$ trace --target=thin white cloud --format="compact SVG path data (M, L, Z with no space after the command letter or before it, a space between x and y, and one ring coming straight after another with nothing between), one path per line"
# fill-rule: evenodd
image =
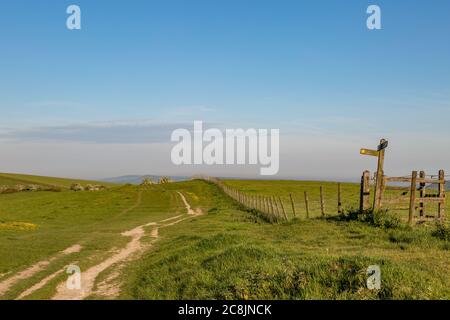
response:
M48 126L20 129L7 129L0 132L0 139L4 141L19 142L34 142L38 141L43 142L77 142L86 143L109 144L116 143L125 144L148 143L165 143L170 142L170 136L172 131L178 128L188 128L193 125L189 123L158 123L146 121L110 121L108 122L100 122L59 126Z

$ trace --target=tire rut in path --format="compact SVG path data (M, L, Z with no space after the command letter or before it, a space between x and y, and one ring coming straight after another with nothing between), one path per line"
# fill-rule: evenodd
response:
M22 271L17 273L10 277L0 282L0 297L4 294L14 285L20 281L30 278L41 271L45 270L51 263L58 259L70 254L79 252L83 248L78 244L68 248L52 257L47 260L43 260Z
M152 222L137 227L131 230L122 233L122 236L131 237L131 239L126 246L102 262L90 268L81 274L82 289L68 289L65 282L60 283L57 287L56 294L51 298L54 300L81 300L86 298L94 293L96 294L108 296L106 292L102 294L101 290L94 291L95 282L98 276L104 271L110 267L117 264L122 263L128 260L134 255L142 252L152 246L153 242L159 238L159 228L167 227L188 219L191 217L181 218L182 215L171 217L158 222ZM188 215L193 216L198 216L202 214L201 210L194 211L182 193L178 192L185 206ZM147 245L141 244L141 239L146 235L145 228L150 226L154 227L149 235L154 239ZM173 220L175 221L168 223L164 223ZM108 286L102 286L105 288Z

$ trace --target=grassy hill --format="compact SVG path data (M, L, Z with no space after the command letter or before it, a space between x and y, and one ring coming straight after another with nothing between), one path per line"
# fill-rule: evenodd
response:
M12 299L38 282L51 276L66 265L75 262L84 270L98 264L120 248L126 248L129 239L120 233L143 224L155 221L170 221L160 229L157 242L149 234L143 238L145 243L152 243L152 247L140 256L123 266L116 265L101 272L95 283L96 292L89 297L96 299L110 298L102 292L102 281L114 276L121 287L115 298L140 299L450 299L450 278L447 273L450 259L450 242L443 237L438 237L433 222L412 228L402 225L395 228L376 227L364 222L338 219L333 209L335 184L327 184L329 204L326 218L321 218L316 208L312 219L306 219L301 211L302 205L298 199L299 218L277 224L270 224L261 219L253 212L249 212L225 195L213 184L196 180L148 187L125 186L97 192L23 193L0 195L0 282L38 261L51 257L73 244L81 244L83 248L79 253L55 260L44 270L12 286L0 299ZM249 192L262 192L268 195L277 194L284 196L287 190L299 199L303 189L315 189L318 185L327 183L292 181L234 181L225 181ZM64 272L57 275L27 298L47 299L53 296L57 285L67 278ZM381 267L382 290L369 290L366 286L366 269L373 264ZM182 192L194 210L201 209L204 215L187 219L176 224L169 223L175 217L186 213L178 192ZM342 186L349 207L355 202L357 185L347 184ZM19 221L35 228L20 228Z
M99 184L112 186L117 185L113 183L93 181L85 180L64 178L60 178L41 176L21 174L0 173L0 185L11 186L19 184L33 184L49 186L54 186L64 188L69 188L72 184L76 183L85 184Z

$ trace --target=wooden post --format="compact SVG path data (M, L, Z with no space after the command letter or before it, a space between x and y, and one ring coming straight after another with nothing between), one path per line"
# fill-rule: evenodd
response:
M380 209L381 202L382 196L382 182L384 174L384 167L385 149L383 149L378 151L378 162L376 180L375 192L373 209L376 210ZM380 145L381 145L386 142L385 138L380 140Z
M276 213L277 217L280 217L281 216L278 206L277 201L275 196L272 197L275 209L276 209Z
M423 198L424 200L426 192L425 188L426 184L422 182L420 184L420 212L419 210L420 217L424 217L424 203ZM424 171L420 171L419 176L421 179L425 179L426 177L426 175Z
M442 223L445 219L445 174L444 170L440 170L439 173L439 179L440 181L438 189L439 194L439 198L443 199L438 203L438 217Z
M361 177L360 198L360 211L362 212L368 210L370 205L370 172L366 170L365 172L364 170L362 177Z
M272 216L275 216L274 212L274 208L273 203L271 198L269 196L268 200L269 198L270 208Z
M269 214L269 208L267 204L267 201L265 196L262 196L264 211L265 213Z
M261 210L262 212L266 212L265 200L263 196L260 196L261 206Z
M324 187L320 186L320 201L321 211L321 215L324 216L325 214L325 206L324 199L323 188Z
M279 200L282 211L284 216L286 220L287 221L288 221L288 217L285 210L283 203L281 199L281 197L279 197Z
M412 174L411 184L410 191L410 195L409 214L408 222L411 226L413 223L413 221L415 213L416 190L417 176L417 171L413 171Z
M292 194L289 194L292 208L293 212L294 219L296 216L296 214L295 207L293 199Z
M306 216L306 218L309 218L309 201L308 194L305 190L304 194L305 200Z
M341 183L338 183L338 214L341 214L342 213L342 209L341 194Z
M382 180L380 196L379 203L380 210L383 206L383 196L384 196L387 183L387 176L385 175L383 175Z

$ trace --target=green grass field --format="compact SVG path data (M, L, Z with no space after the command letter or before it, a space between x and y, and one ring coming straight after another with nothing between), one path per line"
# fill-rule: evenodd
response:
M251 195L274 196L281 198L288 215L292 219L293 213L289 195L292 194L296 213L299 218L306 218L306 213L304 192L308 192L310 217L321 217L320 196L320 187L323 187L325 210L325 215L336 215L338 212L338 182L309 181L262 180L261 180L224 180L223 182L227 185ZM341 196L342 210L346 211L359 209L360 185L355 183L341 183ZM406 220L408 215L409 203L408 195L403 195L404 199L401 203L393 205L385 205L391 211ZM385 198L389 199L401 197L403 193L409 191L409 187L401 187L389 186L386 190ZM437 205L433 203L425 205L425 211L427 215L433 215L437 214ZM446 215L450 216L450 209L447 205L446 210ZM371 195L372 197L371 202L372 204L374 191L372 185ZM432 190L428 193L436 193L436 191Z
M0 284L30 266L55 255L74 244L80 244L83 248L80 252L52 260L45 268L31 277L17 282L1 295L0 299L14 299L27 289L71 263L76 263L83 271L104 261L116 250L127 246L129 238L122 236L122 232L150 222L159 221L185 214L186 209L178 193L182 192L193 209L201 209L204 215L191 217L172 225L168 223L159 229L159 237L154 243L150 235L152 227L148 227L143 242L154 244L148 250L121 265L114 265L101 272L95 282L95 291L89 299L111 299L101 291L101 282L115 272L120 291L112 298L125 299L450 299L450 276L447 271L450 260L450 241L433 236L436 226L431 222L412 228L403 225L391 229L377 227L358 221L348 221L336 218L336 185L332 183L289 181L253 181L229 180L224 182L246 192L286 197L290 192L294 195L300 218L277 224L268 223L230 199L216 185L197 180L141 188L134 186L116 186L100 192L31 192L0 195ZM327 217L321 219L319 207L314 207L311 219L305 219L301 200L304 190L316 190L322 184L326 190ZM57 285L66 280L67 276L64 272L57 275L25 299L49 299L55 294ZM366 269L371 265L381 266L382 290L369 290L366 286ZM354 184L343 184L344 207L352 207L358 204L358 186ZM318 194L311 192L312 199Z

